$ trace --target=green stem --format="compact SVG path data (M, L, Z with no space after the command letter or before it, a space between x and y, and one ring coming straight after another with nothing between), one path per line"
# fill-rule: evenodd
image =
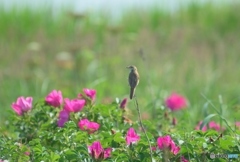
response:
M138 102L136 97L134 97L135 101L135 103L138 113L139 122L142 129L147 139L149 146L150 151L151 161L153 162L153 158L152 153L153 155L152 151L152 147L149 139L146 133L146 131L142 123L142 120L139 107Z

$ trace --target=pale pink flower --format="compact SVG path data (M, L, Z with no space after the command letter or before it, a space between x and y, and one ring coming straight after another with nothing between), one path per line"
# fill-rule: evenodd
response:
M125 138L127 145L131 145L129 144L134 143L140 140L140 137L138 136L133 128L129 128L129 130L127 132L126 138Z
M91 155L93 159L105 159L109 157L110 157L112 149L110 148L108 148L104 150L99 141L94 141L96 142L93 142L91 146L88 146L88 151L90 155Z
M96 90L92 89L88 89L86 88L82 90L84 91L84 92L86 96L88 96L93 102L95 100L96 96Z
M239 129L240 129L240 122L235 122L236 127Z
M121 109L125 109L125 108L127 104L127 98L124 98L121 103L120 106Z
M160 150L168 149L169 150L175 155L179 152L180 148L181 147L176 146L174 142L169 135L161 137L158 137L157 141L158 147Z
M87 119L83 119L79 121L78 125L81 130L88 131L89 134L93 133L99 129L100 126L101 125L95 122L92 122Z
M221 131L220 125L214 122L215 121L210 121L208 124L209 129L212 129L218 131L218 132ZM195 130L200 130L200 127L202 123L202 122L201 120L195 128ZM203 132L207 131L207 126L205 125L202 129ZM222 128L222 132L224 129L226 128Z
M60 111L58 119L58 127L63 127L65 123L69 120L69 112L66 110L64 109Z
M195 128L195 130L200 130L200 127L202 123L202 121L200 121ZM204 132L207 130L207 126L205 126L207 125L203 126L201 130Z
M65 105L64 103L64 109L68 111L69 112L78 112L82 110L85 104L85 100L81 99L75 99L71 100L67 98L65 99L64 100Z
M30 155L30 152L25 152L24 154L28 156Z
M185 108L187 106L187 102L186 98L176 93L172 93L165 101L165 105L170 109L173 111L175 111Z
M60 106L63 102L62 92L60 91L54 90L48 94L45 99L46 102L50 105L54 107L60 107Z
M20 97L18 97L16 102L11 104L12 109L20 116L24 114L22 113L29 111L31 108L32 110L32 102L33 98L31 97L26 97L26 99L22 96Z

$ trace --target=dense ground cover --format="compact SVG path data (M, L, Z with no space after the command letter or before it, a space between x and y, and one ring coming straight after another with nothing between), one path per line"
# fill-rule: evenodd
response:
M123 150L129 153L125 156L120 154L123 159L132 157L133 161L144 157L149 158L148 144L142 131L138 128L137 115L134 101L128 101L127 118L133 121L133 126L142 139L131 149L125 145L124 138L130 126L121 120L121 113L115 110L121 102L116 102L116 97L120 100L128 96L129 89L127 81L128 73L126 66L132 64L136 65L140 74L140 83L137 88L136 94L147 131L152 144L157 146L157 138L170 134L176 145L181 148L177 155L171 154L167 157L179 160L182 156L188 159L206 160L211 152L224 154L233 153L239 153L240 148L238 127L235 126L235 122L240 121L239 94L240 59L239 55L240 47L239 37L240 33L240 15L238 11L240 5L218 6L193 4L172 14L165 11L154 9L142 12L138 11L127 12L119 22L115 22L109 17L105 15L96 16L88 14L84 15L77 15L65 12L54 17L49 9L42 9L35 11L28 9L4 11L0 9L0 111L0 130L4 138L10 137L14 138L8 142L0 141L9 148L17 137L13 130L17 131L12 122L19 124L21 120L12 110L11 105L20 96L32 96L35 104L33 114L40 113L47 125L35 125L43 137L48 136L55 143L55 147L48 148L48 142L45 138L38 139L38 133L32 142L22 136L19 142L23 144L25 148L21 152L34 152L38 149L46 148L49 154L40 154L30 158L39 158L53 156L59 154L60 150L69 149L69 145L54 140L65 132L67 138L72 133L80 137L72 139L71 144L81 142L85 139L90 138L83 146L75 146L81 151L85 150L84 158L88 158L87 146L99 138L104 146L114 148L119 151L112 152L112 157L117 158L117 154ZM82 135L76 124L80 121L69 122L64 129L57 128L56 122L59 111L54 111L43 102L43 98L54 89L61 90L65 97L74 98L86 87L94 89L98 92L95 104L96 109L91 112L89 118L105 126L92 136L87 133ZM170 111L165 104L165 100L173 91L184 96L187 100L186 108L175 112ZM213 126L218 131L193 131L200 121L208 122L213 121L223 127L224 131ZM39 107L43 107L46 113L52 113L57 116L52 120L43 117L45 112L39 112ZM106 126L107 121L96 119L94 114L105 117L111 124ZM162 151L154 152L155 159L164 157ZM109 136L109 131L117 128L117 135ZM41 123L39 119L31 118L31 121ZM84 115L80 113L76 120L80 120ZM54 128L50 135L47 133L50 128ZM177 119L177 124L172 123L173 118ZM104 135L108 137L108 141L103 140ZM13 151L18 151L15 144ZM140 154L143 148L147 151ZM10 116L14 116L14 120L10 120ZM77 159L82 156L72 156ZM108 114L112 118L107 118ZM188 141L191 137L193 141ZM64 156L68 159L68 154ZM110 109L110 112L104 109ZM74 154L70 151L70 155Z

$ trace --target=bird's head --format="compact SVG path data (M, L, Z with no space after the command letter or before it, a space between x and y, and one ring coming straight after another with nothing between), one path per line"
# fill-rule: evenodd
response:
M137 70L136 66L132 65L125 67L129 69L132 71L133 71Z

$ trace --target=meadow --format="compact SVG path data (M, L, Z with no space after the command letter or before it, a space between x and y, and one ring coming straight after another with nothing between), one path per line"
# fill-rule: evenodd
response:
M113 21L112 17L106 14L92 15L87 13L81 15L65 11L57 15L53 15L51 10L42 8L36 11L26 8L20 10L14 9L7 11L0 9L0 108L0 130L6 134L14 136L12 130L6 129L11 121L8 117L15 112L11 109L11 105L20 96L32 96L35 102L43 98L54 89L62 91L63 95L73 98L85 88L95 89L97 93L96 104L109 104L129 96L128 76L129 72L126 66L133 65L137 66L140 76L140 82L136 90L136 95L143 118L163 128L165 123L158 123L164 119L164 101L173 91L182 95L188 100L188 106L182 111L174 113L178 123L172 132L192 131L198 123L211 114L218 114L210 119L219 123L228 130L227 134L231 131L230 127L235 130L234 123L240 120L240 88L239 84L240 68L240 43L239 39L240 33L240 4L214 6L210 4L199 5L194 3L173 13L155 8L144 11L136 10L128 11L117 21ZM138 118L134 101L128 100L129 118L135 122Z

